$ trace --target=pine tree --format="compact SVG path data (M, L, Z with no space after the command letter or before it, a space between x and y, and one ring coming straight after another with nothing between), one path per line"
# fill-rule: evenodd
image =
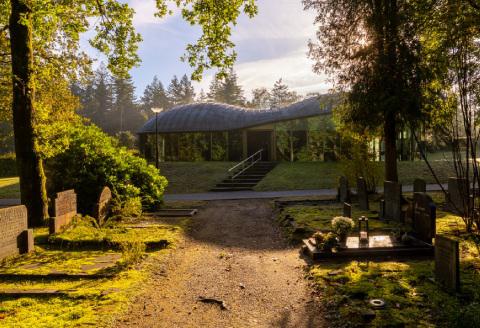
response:
M267 88L263 87L259 88L257 88L252 90L252 100L249 102L248 106L252 108L259 109L266 109L270 107L270 97L271 97L270 93Z
M112 134L115 134L119 132L126 131L136 132L145 121L146 118L142 115L136 102L135 95L135 88L131 79L132 78L115 78L113 87L114 93L114 99L113 110L110 111L109 118L110 125L107 127L107 131Z
M144 94L141 100L142 104L142 109L143 113L149 116L152 116L151 108L157 107L155 108L169 109L171 106L171 104L164 87L161 81L155 75L152 82L152 83L147 86L144 91Z
M218 77L214 78L210 86L209 98L217 102L219 102L234 105L238 105L242 106L245 105L245 99L242 88L238 84L238 79L236 74L232 69L229 74L223 79L219 79Z
M293 103L299 100L300 96L294 91L290 91L287 85L283 83L282 78L276 81L273 88L270 93L270 107L271 109L283 107Z

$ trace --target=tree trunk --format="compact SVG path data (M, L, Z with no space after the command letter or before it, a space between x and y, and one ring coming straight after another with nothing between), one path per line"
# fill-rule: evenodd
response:
M13 89L13 100L12 104L16 159L20 180L21 202L28 208L28 227L42 225L48 216L48 205L45 184L46 180L44 175L42 161L36 151L36 138L34 130L34 98L33 63L31 13L30 0L11 0L11 12L9 24L11 49ZM24 18L23 23L19 21Z
M397 163L397 158L396 135L396 127L395 116L393 112L388 112L385 114L384 131L385 153L385 180L398 182Z

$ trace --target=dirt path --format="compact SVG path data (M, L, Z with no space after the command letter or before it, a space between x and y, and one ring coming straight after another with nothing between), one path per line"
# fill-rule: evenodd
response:
M298 248L291 248L287 246L278 229L272 221L272 209L268 200L212 201L194 218L193 227L184 243L175 251L166 263L159 265L153 278L145 293L138 298L125 316L118 321L115 327L319 327L323 327L321 311L312 300L303 273L304 262L299 255ZM224 301L228 309L222 310L217 304L206 304L198 301L199 296L218 299Z

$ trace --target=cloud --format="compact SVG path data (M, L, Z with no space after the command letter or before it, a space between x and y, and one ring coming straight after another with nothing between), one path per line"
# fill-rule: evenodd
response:
M303 95L313 92L326 93L332 86L325 75L318 75L312 72L312 61L307 58L305 51L299 50L286 54L280 57L274 58L257 60L235 65L235 71L238 75L239 83L243 88L247 96L251 96L251 91L256 88L263 87L271 89L276 81L280 78L293 90ZM207 91L214 74L210 74L199 83L195 83L197 90L203 89Z
M176 8L176 7L170 4L169 8L172 9L173 13L172 15L168 15L162 18L155 17L154 15L157 11L156 4L154 0L129 0L128 2L129 6L135 10L135 13L133 21L135 26L137 27L150 24L164 24L178 17L180 13Z

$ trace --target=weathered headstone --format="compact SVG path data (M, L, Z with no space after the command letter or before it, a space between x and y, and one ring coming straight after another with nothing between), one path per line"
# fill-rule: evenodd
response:
M427 243L432 244L432 240L435 236L436 226L436 207L432 199L428 194L424 193L414 193L413 208L413 232L415 237Z
M401 221L402 219L401 204L402 206L402 185L398 183L390 181L384 181L384 218L387 220Z
M414 193L416 192L420 192L425 193L426 191L426 184L425 180L416 178L414 181L414 190L413 188Z
M385 202L382 198L382 200L380 200L379 205L379 219L385 219Z
M112 197L112 195L111 191L108 187L104 187L101 192L99 198L96 208L95 214L97 221L101 226L108 215L109 215Z
M350 202L350 193L349 184L347 179L345 176L341 176L339 180L339 201L342 202Z
M351 204L344 202L343 205L343 217L346 217L351 218L352 216L352 211Z
M73 190L69 190L57 193L57 196L54 202L54 216L50 222L50 234L61 232L65 226L69 224L74 216L77 214L77 200L75 191Z
M33 241L33 230L28 228L27 223L27 208L23 205L10 207L0 209L0 259L10 256L18 254L31 252L34 250Z
M366 182L364 178L360 176L357 180L357 195L360 209L363 210L369 210L369 204L367 188Z
M462 178L450 177L448 180L448 197L447 202L452 208L452 210L458 213L462 214L467 206L469 200L468 189L468 184L467 180Z
M435 278L437 282L449 291L454 292L460 290L459 258L459 242L440 235L435 235Z

